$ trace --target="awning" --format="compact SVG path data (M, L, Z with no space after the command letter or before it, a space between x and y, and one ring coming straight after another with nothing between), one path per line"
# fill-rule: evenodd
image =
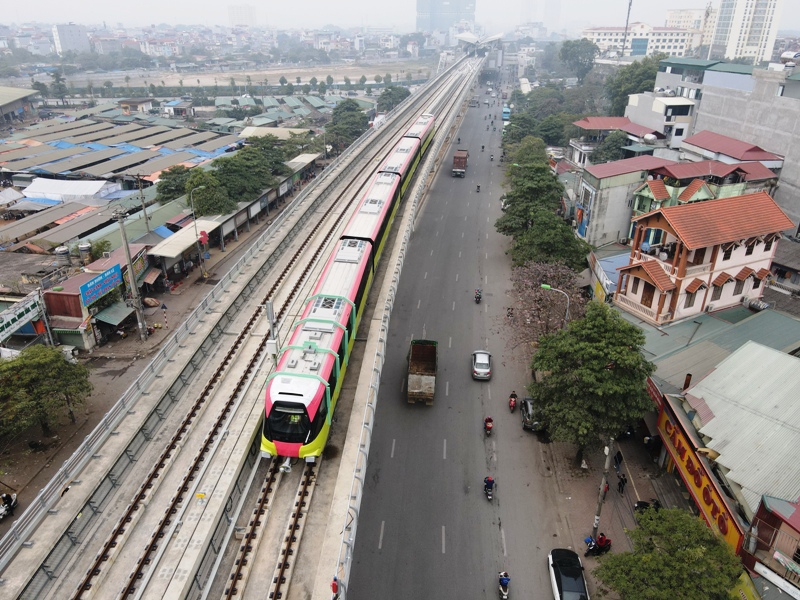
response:
M161 269L155 267L151 267L147 272L144 277L143 282L149 284L153 284L162 273Z
M113 326L117 326L127 318L131 314L135 311L133 308L128 306L122 302L117 302L97 313L94 317L96 320L104 322Z

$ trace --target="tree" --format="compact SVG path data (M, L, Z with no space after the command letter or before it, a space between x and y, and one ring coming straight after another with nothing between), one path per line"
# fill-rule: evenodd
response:
M324 83L319 83L318 88L319 93L320 95L324 95L326 93L327 89L328 86L323 82Z
M618 313L604 303L590 302L583 318L571 322L566 330L539 338L539 348L532 361L532 370L543 375L528 387L532 397L540 402L549 434L553 440L577 444L579 458L584 449L615 436L631 423L637 421L653 405L646 392L646 379L654 370L654 365L645 359L641 351L646 339L641 329L623 319Z
M238 202L251 200L257 198L265 189L273 186L276 182L270 171L270 166L264 154L258 148L247 146L233 155L224 155L211 162L214 169L214 176L225 190L228 196Z
M570 314L573 319L582 317L585 309L586 299L578 287L575 271L562 264L529 262L513 269L511 278L513 286L511 305L513 309L506 317L510 326L504 329L509 332L507 342L509 349L515 352L527 352L526 361L530 363L531 355L540 336L558 332L563 327L566 311L566 299L560 293L540 288L545 283L566 293L570 299Z
M111 251L111 242L108 240L99 240L95 241L91 241L91 255L93 260L97 260L103 257L104 253Z
M406 81L410 84L413 80L413 75L411 71L408 71L406 74Z
M112 96L113 81L109 80L105 80L107 81L104 81L103 86L107 91L107 95Z
M671 600L677 598L688 600L730 600L731 590L742 573L742 564L722 538L718 536L699 518L681 509L662 509L657 512L651 508L638 516L638 527L628 532L633 543L633 551L607 554L593 572L602 583L616 591L623 600Z
M344 82L344 89L346 90L350 90L352 85L351 82L350 78L348 76L344 76L343 80Z
M160 204L165 204L174 199L182 196L186 194L186 184L189 178L190 173L190 169L182 165L176 165L162 172L157 187L157 193L156 198Z
M410 93L408 89L404 87L388 86L383 91L378 99L377 108L380 111L388 111L392 109L410 95Z
M316 88L318 84L318 80L316 77L312 77L309 81L310 86L315 89L317 89Z
M332 119L330 124L326 128L328 143L340 150L345 148L367 130L369 121L367 116L360 108L356 102L351 99L347 99L337 105L332 112Z
M237 201L229 197L226 190L213 173L199 169L192 169L186 183L185 194L189 197L194 189L192 197L197 217L208 215L222 215L230 213L237 208ZM202 185L205 189L199 189Z
M528 228L523 232L515 237L510 252L514 265L523 265L529 262L550 263L564 263L572 269L579 271L586 267L587 257L591 249L590 245L575 236L568 224L551 210L534 207L530 212L530 223Z
M42 345L32 345L23 350L19 356L13 359L0 361L0 432L4 435L17 434L32 426L39 425L45 438L51 436L62 415L67 414L71 421L75 422L75 409L82 405L93 389L89 379L89 370L85 365L68 362L60 349Z
M383 80L382 76L378 75L375 75L374 78L374 82L375 80L376 84L380 84L382 81Z
M543 140L547 145L558 146L568 146L571 130L575 127L571 124L578 119L577 115L564 112L550 115L538 122L534 128L535 135Z
M386 74L385 74L383 78L383 82L387 85L389 85L393 82L392 75L388 73Z
M51 94L62 101L62 104L66 104L66 97L68 94L68 89L66 85L66 81L60 70L55 70L51 75L52 81L50 88Z
M594 65L594 59L599 53L599 47L586 38L579 40L568 40L563 43L559 52L559 57L573 72L581 83Z
M326 82L328 87L329 87L333 86L334 82L333 76L329 75L326 78Z
M367 77L364 75L362 75L359 79L359 83L361 86L365 86L367 81Z
M294 84L290 83L289 82L286 86L285 93L290 96L294 94L295 88Z
M288 81L285 76L281 76L279 80L279 82L282 87L287 85Z
M39 92L43 99L45 99L48 97L50 92L48 87L46 83L41 82L33 81L31 87Z
M592 152L590 156L590 160L592 164L598 164L625 159L625 152L622 147L629 145L630 143L626 133L622 131L614 131L603 140Z
M653 90L660 61L666 56L660 54L645 58L619 69L615 75L608 78L606 82L606 94L610 102L610 114L616 116L623 116L628 102L629 95L640 93Z
M296 76L296 84L299 85L302 83L301 78L300 76Z
M311 91L311 85L309 84L303 84L301 88L301 92L305 95L309 95Z

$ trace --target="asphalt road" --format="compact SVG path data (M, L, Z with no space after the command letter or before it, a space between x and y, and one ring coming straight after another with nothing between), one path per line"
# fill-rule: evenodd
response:
M443 168L435 180L404 265L398 299L390 326L390 338L367 474L367 487L362 505L348 596L352 600L497 598L497 571L510 571L512 598L551 598L546 559L549 549L558 545L558 512L552 471L544 463L538 438L522 429L519 411L509 414L507 396L513 388L522 396L528 375L523 359L515 359L504 340L505 310L510 304L510 260L505 254L509 240L495 232L494 222L500 215L503 169L499 161L501 132L486 131L485 114L500 114L502 106L469 108L457 147L471 150L466 179L451 178L449 168ZM434 406L406 403L404 383L408 345L413 336L439 341L439 366ZM471 351L485 348L494 354L493 375L490 383L471 380ZM493 502L484 497L482 480L488 473L498 481ZM495 432L487 439L482 430L482 420L488 413L495 418ZM483 302L476 306L473 296L475 287L483 287Z

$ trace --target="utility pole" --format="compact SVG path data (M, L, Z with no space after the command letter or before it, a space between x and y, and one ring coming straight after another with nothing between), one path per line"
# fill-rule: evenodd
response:
M141 180L141 177L137 175L137 181L139 192L140 200L142 204L143 211L143 215L148 233L152 233L149 224L149 217L147 213L146 207Z
M125 212L118 209L113 216L118 220L127 266L127 270L134 310L136 312L141 341L146 341L147 337L147 328L141 301L137 285L127 238L124 226Z
M628 8L627 12L625 29L624 34L621 52L618 58L618 65L620 60L624 55L625 48L627 40L629 27L629 22L632 5L633 0L629 0Z
M605 460L603 476L600 488L592 530L592 537L596 539L599 526L602 507L606 493L606 487L608 484L608 475L611 465L613 452L614 440L612 437L605 449L606 458Z

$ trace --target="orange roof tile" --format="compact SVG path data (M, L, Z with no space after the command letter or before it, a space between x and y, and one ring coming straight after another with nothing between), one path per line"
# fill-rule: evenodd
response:
M795 228L793 223L766 192L762 191L745 195L661 208L638 217L634 217L633 221L647 220L660 213L666 220L689 249L697 249Z
M734 279L731 275L726 272L723 272L715 278L712 283L713 286L720 286Z
M659 200L659 201L669 199L671 196L664 183L663 180L652 180L647 182L647 185L653 195L654 199Z
M740 271L735 278L738 281L742 281L755 272L755 270L749 267L743 267Z
M694 179L681 193L677 198L682 201L686 201L691 200L694 195L702 188L705 183L703 180L698 179Z
M618 268L619 271L625 271L637 267L641 267L650 277L652 281L662 292L671 290L676 288L675 284L656 261L649 260L638 263L634 263Z
M689 293L693 293L697 291L701 287L706 286L707 288L707 283L697 278L694 278L684 290Z
M782 156L766 151L758 146L727 136L704 130L683 140L682 144L691 145L714 152L731 156L741 161L760 161L764 160L768 161L783 160Z
M756 277L761 280L765 279L766 277L770 275L770 271L766 268L762 268L756 273Z

